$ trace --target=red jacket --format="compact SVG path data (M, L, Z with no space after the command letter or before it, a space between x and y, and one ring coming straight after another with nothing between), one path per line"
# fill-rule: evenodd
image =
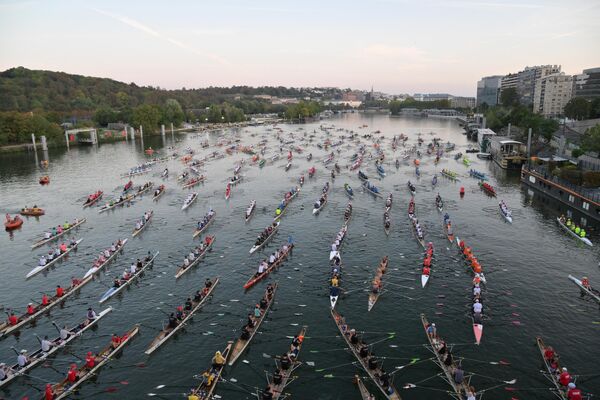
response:
M572 388L574 389L570 389L567 393L567 398L570 400L582 400L582 394L581 390L577 388Z
M571 377L569 373L567 372L563 372L560 374L559 381L562 384L560 385L567 386L571 381Z

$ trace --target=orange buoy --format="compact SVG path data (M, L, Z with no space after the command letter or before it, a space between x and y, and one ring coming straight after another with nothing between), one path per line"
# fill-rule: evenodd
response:
M465 194L465 190L464 187L461 187L460 190L460 195L462 198Z

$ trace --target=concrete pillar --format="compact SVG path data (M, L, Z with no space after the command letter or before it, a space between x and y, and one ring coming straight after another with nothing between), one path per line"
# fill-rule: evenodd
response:
M32 133L31 135L33 146L34 151L37 151L36 143L36 139L35 134Z
M69 149L69 140L68 131L65 130L65 137L66 141L67 149Z
M163 123L161 126L161 136L164 137L165 135L165 126Z
M143 141L143 127L144 126L140 125L140 137Z
M530 127L528 131L527 148L527 159L528 167L530 167L531 149L532 127L531 129Z
M509 123L508 126L507 136L510 137L511 135L511 123Z
M173 123L170 124L171 129L171 133L173 137L174 132L174 128Z
M47 145L46 136L42 135L44 136L41 136L41 140L42 148L43 151L47 151L48 149ZM35 146L35 143L34 144Z

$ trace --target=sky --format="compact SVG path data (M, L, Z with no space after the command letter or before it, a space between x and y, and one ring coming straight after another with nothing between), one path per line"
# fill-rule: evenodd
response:
M578 74L585 68L600 67L600 0L407 0L333 1L194 0L146 1L128 0L0 0L0 71L18 66L110 78L121 81L170 89L241 85L257 86L334 87L375 90L393 94L410 93L448 93L475 97L477 81L483 76L508 74L532 65L559 64L566 74Z

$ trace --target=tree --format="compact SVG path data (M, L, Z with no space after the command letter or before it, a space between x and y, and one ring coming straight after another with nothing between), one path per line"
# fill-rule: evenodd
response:
M502 91L500 97L500 102L503 106L508 107L510 107L515 106L519 104L519 97L516 88L508 88L503 90Z
M180 104L177 100L173 99L167 99L165 105L163 112L163 121L168 123L172 123L176 126L178 126L184 121L185 115L182 108Z
M590 108L590 113L589 118L600 118L600 97L596 97L591 101Z
M600 124L588 129L582 138L582 144L581 146L583 150L588 151L596 152L600 152Z
M155 105L144 104L135 108L133 111L133 117L132 122L135 127L141 126L148 131L151 132L156 130L160 121L162 113L160 108Z
M93 118L96 123L100 126L106 126L110 123L118 122L119 114L112 109L107 107L104 107L97 109L95 113Z
M589 118L590 114L591 106L590 102L586 99L582 97L572 97L569 101L565 106L564 111L565 116L572 119L580 120Z

